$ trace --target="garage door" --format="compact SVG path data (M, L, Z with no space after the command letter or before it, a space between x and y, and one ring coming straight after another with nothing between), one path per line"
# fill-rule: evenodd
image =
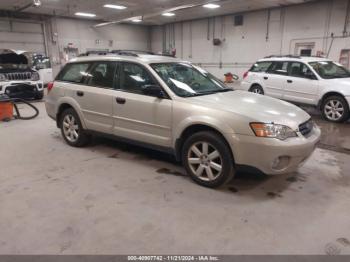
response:
M4 20L0 20L0 48L1 48L30 51L31 52L36 52L45 54L45 45L43 29L41 24L33 22L23 22Z

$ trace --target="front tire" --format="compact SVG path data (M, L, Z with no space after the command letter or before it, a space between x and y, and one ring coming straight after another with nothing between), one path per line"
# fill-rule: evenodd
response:
M215 188L223 185L232 179L234 172L234 165L229 146L225 142L223 138L214 132L204 131L193 134L185 141L182 152L182 162L187 172L194 181L200 185L211 188Z
M339 96L330 96L323 101L321 108L323 117L327 120L333 122L338 123L346 121L349 117L349 106L347 102L343 97Z
M90 142L91 138L84 130L81 123L79 116L73 108L69 108L65 110L64 110L60 117L60 122L61 132L64 139L70 146L77 147L82 147L86 145Z

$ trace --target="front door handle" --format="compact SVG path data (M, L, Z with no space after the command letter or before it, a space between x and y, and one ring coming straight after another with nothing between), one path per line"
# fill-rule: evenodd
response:
M291 80L287 80L288 83L293 83L293 81Z
M126 103L126 99L125 98L117 97L116 100L117 103L120 104L125 104Z
M267 80L268 80L268 77L265 76L264 79Z
M76 92L77 96L81 96L80 97L84 96L84 92L80 91L78 91Z

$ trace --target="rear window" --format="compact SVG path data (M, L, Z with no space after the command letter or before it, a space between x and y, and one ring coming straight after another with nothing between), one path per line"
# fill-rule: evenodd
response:
M56 80L61 81L76 83L82 83L84 78L87 74L87 71L90 65L90 63L69 63L71 64L67 64L59 74L56 79Z
M270 61L265 61L261 62L258 62L254 64L250 70L252 72L266 72L269 67L271 66L272 62Z

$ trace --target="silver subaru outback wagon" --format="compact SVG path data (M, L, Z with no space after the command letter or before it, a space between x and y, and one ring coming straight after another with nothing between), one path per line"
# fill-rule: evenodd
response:
M87 144L92 134L105 135L172 154L181 162L192 179L199 184L208 187L218 187L231 179L237 169L241 167L249 167L267 174L276 175L295 171L312 153L320 137L320 130L305 111L289 103L272 98L242 91L235 91L227 87L219 80L204 70L188 62L168 57L145 54L124 53L120 55L110 55L81 57L71 60L60 72L54 82L49 84L46 105L47 114L56 121L66 142L72 146L81 147Z

